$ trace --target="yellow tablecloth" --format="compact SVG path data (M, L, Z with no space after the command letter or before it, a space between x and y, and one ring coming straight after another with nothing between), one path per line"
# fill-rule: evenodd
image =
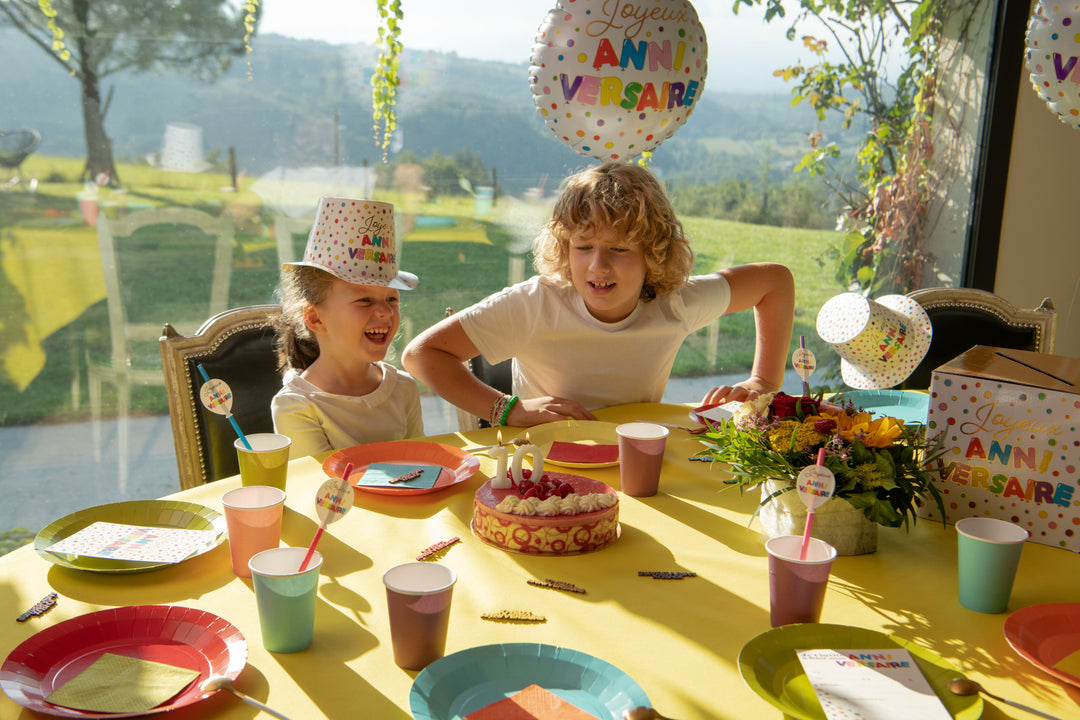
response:
M296 655L264 652L251 584L232 575L227 545L175 567L137 575L106 575L56 568L25 547L0 559L0 604L10 616L0 624L0 651L5 655L40 629L84 613L118 605L177 604L209 610L237 625L249 642L248 666L236 681L237 688L297 720L360 717L376 719L409 717L409 690L417 673L397 669L392 660L382 573L393 565L412 560L426 547L455 536L462 538L440 560L458 573L446 652L492 643L532 642L566 646L602 658L631 675L662 713L679 719L780 717L780 713L750 690L738 674L737 657L745 642L769 629L767 559L761 535L748 523L758 498L721 488L722 472L709 464L686 460L700 445L685 433L674 429L669 437L659 496L642 499L621 496L621 539L608 549L576 557L529 557L500 551L473 537L469 530L473 492L484 479L479 476L444 491L402 499L360 492L349 515L329 527L318 548L324 555L313 647ZM986 615L966 610L956 601L956 529L920 520L914 530L882 529L876 554L836 559L821 621L862 627L897 635L933 650L997 694L1065 718L1080 717L1080 691L1063 684L1026 662L1008 646L1001 629L1007 615ZM1025 548L1009 610L1040 603L1080 600L1080 556L1030 542ZM317 528L314 494L325 478L315 458L291 462L282 541L289 546L307 546ZM686 407L675 405L629 405L598 412L599 419L615 422L642 419L689 424ZM212 717L253 718L254 709L221 692L217 697L168 714L171 720ZM220 496L239 482L229 479L171 496L221 509ZM523 609L548 617L543 625L511 625L483 621L480 614L503 609ZM58 606L43 617L17 624L13 618L53 589L61 595ZM494 442L493 429L430 439L461 448ZM527 585L529 578L565 580L588 590L581 596ZM639 570L690 571L698 576L681 580L655 580L637 575ZM5 696L0 699L0 718L35 718ZM1024 714L989 700L983 718L1020 717ZM618 468L576 471L618 486ZM480 454L482 475L493 472L494 461Z

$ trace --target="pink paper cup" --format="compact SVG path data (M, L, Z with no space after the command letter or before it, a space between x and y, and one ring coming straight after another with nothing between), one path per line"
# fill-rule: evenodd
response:
M805 560L800 559L802 536L778 536L766 541L766 549L769 555L770 597L770 620L772 628L795 623L817 623L820 619L832 564L837 554L836 549L824 541L814 538L810 539Z
M616 429L619 446L620 479L621 489L624 494L635 497L645 497L654 496L658 490L666 442L669 431L666 427L651 423L633 422L619 425Z
M258 552L278 547L280 540L285 492L279 488L264 486L247 486L228 491L221 497L227 525L230 551L234 572L239 577L250 577L249 560Z
M453 587L458 577L452 569L434 562L412 562L396 566L385 572L383 579L386 590L391 636L395 663L403 669L420 670L444 655L449 622Z
M248 450L239 437L233 442L238 454L239 472L243 486L271 486L284 490L286 486L287 468L290 455L291 438L275 433L257 433L245 436L252 448Z

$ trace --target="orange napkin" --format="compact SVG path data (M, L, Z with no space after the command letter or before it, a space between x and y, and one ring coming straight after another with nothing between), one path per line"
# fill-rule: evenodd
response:
M547 455L547 459L554 462L593 463L591 464L610 463L618 461L619 451L617 444L590 444L554 441Z
M554 694L537 685L533 684L510 696L466 715L466 720L597 720L596 717L583 711Z

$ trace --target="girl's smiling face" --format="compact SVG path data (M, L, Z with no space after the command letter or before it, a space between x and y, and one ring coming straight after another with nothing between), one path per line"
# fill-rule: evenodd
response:
M647 269L641 246L627 242L622 235L610 229L600 229L591 234L572 237L569 244L569 258L572 285L582 297L591 315L601 321L610 323L619 321L630 315L637 306L646 277Z
M324 300L317 307L309 307L308 323L318 340L321 355L331 355L351 363L376 361L384 358L400 324L399 291L389 287L353 284L336 278Z

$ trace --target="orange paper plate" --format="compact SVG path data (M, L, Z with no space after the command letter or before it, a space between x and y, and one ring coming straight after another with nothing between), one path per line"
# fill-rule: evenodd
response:
M1004 634L1009 644L1024 658L1046 672L1067 683L1080 687L1080 678L1055 666L1061 661L1080 650L1080 603L1051 603L1031 606L1016 611L1009 615L1004 624Z
M0 687L15 702L34 711L55 716L85 718L123 718L163 712L194 703L208 697L200 690L200 684L211 676L221 675L234 680L246 664L247 645L243 636L235 626L216 615L202 610L178 606L146 605L114 608L77 616L40 631L14 649L0 667ZM132 713L102 713L79 710L49 703L44 698L86 669L106 652L185 668L199 673L198 677L170 700L148 711Z
M360 445L340 450L327 457L323 464L324 473L332 477L342 477L347 464L351 463L354 467L349 481L357 490L379 494L399 496L424 494L438 491L465 481L473 476L479 468L479 460L473 455L458 448L440 444L418 441L393 441ZM439 477L431 488L391 487L362 486L357 484L369 464L378 463L442 467Z

